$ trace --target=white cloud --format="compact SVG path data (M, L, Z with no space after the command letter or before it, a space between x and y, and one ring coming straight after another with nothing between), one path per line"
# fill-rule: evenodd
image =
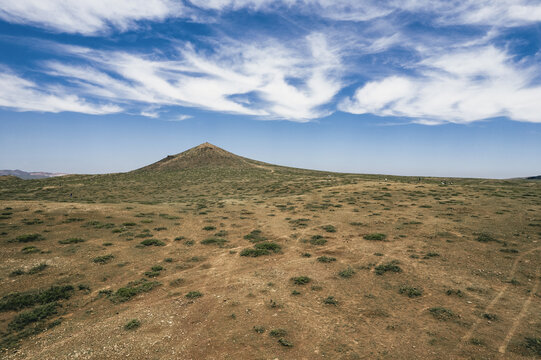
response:
M0 0L0 18L8 22L33 25L60 32L77 33L89 35L107 31L113 28L122 31L135 27L137 21L146 20L160 21L168 17L177 17L183 15L184 8L180 1L168 0L116 0L112 1L106 0Z
M68 93L59 89L44 89L33 82L22 78L10 72L4 68L0 68L0 82L2 85L0 88L0 107L9 108L18 111L28 111L59 112L67 111L90 114L107 114L119 112L123 110L119 106L110 104L102 105L90 103L79 97Z
M402 76L391 76L378 81L372 81L359 88L352 97L340 102L339 109L343 111L358 114L370 113L382 116L397 116L414 118L420 124L434 124L447 122L464 123L501 116L506 116L514 120L530 122L541 122L541 86L529 84L534 74L534 69L522 67L512 62L507 53L491 46L470 49L464 49L451 53L429 57L418 64L419 76L414 77Z
M76 47L63 47L66 50L92 65L78 66L52 62L47 64L49 75L65 78L80 92L88 96L100 97L120 102L139 102L156 106L167 105L176 105L201 108L216 111L298 121L305 121L330 113L320 108L331 100L342 87L340 76L341 66L339 49L333 49L322 34L312 34L302 41L296 41L294 48L272 41L256 44L242 43L225 40L211 53L197 51L190 45L178 48L178 59L157 59L153 56L147 56L118 52L95 51ZM146 111L148 115L154 115L156 111Z

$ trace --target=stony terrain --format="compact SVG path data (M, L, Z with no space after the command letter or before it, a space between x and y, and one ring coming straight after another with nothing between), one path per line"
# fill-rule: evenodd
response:
M416 178L327 173L286 168L241 158L208 144L129 173L28 180L0 176L0 306L1 358L11 359L321 359L528 359L541 357L541 185L538 181Z

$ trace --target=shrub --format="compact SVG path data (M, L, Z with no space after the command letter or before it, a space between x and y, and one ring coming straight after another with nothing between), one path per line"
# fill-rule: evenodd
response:
M367 234L362 237L366 240L379 241L383 241L386 239L386 235L381 233L370 233L372 234Z
M446 295L451 296L455 295L453 296L463 297L464 295L464 294L461 290L457 289L449 289L446 291Z
M280 338L278 341L278 343L285 347L293 347L293 343L283 338Z
M267 240L266 239L266 237L264 237L261 235L262 231L257 229L250 232L250 233L244 236L244 239L248 240L255 243L258 242Z
M317 260L318 262L327 263L333 262L336 261L336 258L332 257L322 256L320 257L318 257Z
M40 234L30 234L26 235L22 235L17 237L16 240L18 242L26 243L27 242L40 241L46 239Z
M270 336L277 337L282 337L286 335L287 335L287 331L284 329L279 328L277 329L272 329L269 333Z
M146 239L140 242L141 245L146 246L165 246L165 243L162 241L157 239L151 238L153 239Z
M311 280L309 277L305 276L301 276L297 277L294 277L290 279L295 283L293 284L299 285L303 285L307 284L311 282Z
M281 246L278 244L271 242L265 242L261 243L258 243L254 245L255 249L262 250L260 249L267 250L277 253L281 250Z
M222 246L227 242L228 242L227 240L219 237L211 237L213 238L208 238L201 241L200 243L204 245L217 245Z
M8 324L8 328L13 331L19 331L23 329L28 325L35 322L45 319L57 313L56 308L60 305L55 302L36 307L32 310L19 314Z
M267 250L263 249L247 248L248 249L244 249L240 252L240 256L251 257L257 257L267 255L269 255L271 252Z
M333 297L335 296L329 296L323 300L323 303L327 305L332 305L336 306L338 305L338 301Z
M485 313L481 316L486 319L490 321L494 321L498 319L498 316L495 314L487 313Z
M81 238L70 238L63 240L61 240L57 241L61 244L71 244L84 242L85 240Z
M429 311L434 317L435 318L440 321L447 321L457 316L452 312L452 310L444 308L445 307L434 307L429 309Z
M148 292L161 284L155 281L149 281L145 279L140 280L128 283L126 287L119 288L114 294L109 295L110 300L115 303L124 302L129 300L138 294Z
M31 307L37 304L44 304L64 299L69 299L74 291L74 287L71 285L66 285L64 286L53 286L46 290L30 291L18 293L13 293L3 296L0 300L0 311L16 311L24 308Z
M25 254L30 254L40 252L40 249L34 246L27 246L22 249L21 252Z
M27 273L28 274L35 274L44 270L49 266L45 263L40 263L40 264L31 268Z
M17 270L12 271L9 276L12 277L23 275L25 274L24 270L20 269L15 269Z
M404 294L411 298L418 297L422 295L423 294L423 290L420 288L413 287L406 285L404 285L399 288L399 292L400 294Z
M303 253L302 256L308 258L310 258L312 255L309 253Z
M336 232L336 228L332 225L325 225L321 227L321 228L327 232L332 233Z
M201 292L197 291L189 291L185 296L186 298L191 299L195 299L203 296L203 294Z
M351 278L355 273L355 271L350 267L347 268L339 272L338 275L343 278Z
M94 260L91 260L95 263L101 264L105 264L109 262L113 259L114 259L114 255L110 254L106 254L108 255L99 256L92 259Z
M526 337L524 342L524 346L529 350L535 354L541 356L541 338Z
M383 264L379 265L375 267L375 273L378 275L382 275L386 272L391 272L398 273L402 272L402 269L398 266L399 262L397 260L393 260L393 261Z
M129 227L138 225L134 222L125 222L121 225L124 226Z
M139 326L140 328L141 323L140 321L136 319L133 319L129 321L124 325L124 329L127 330L133 330L138 328Z
M499 241L490 234L486 233L481 233L477 236L476 240L479 242L484 242L482 243L491 242L497 242Z
M261 326L254 326L253 328L256 333L260 333L261 334L265 332L265 328Z
M313 245L324 245L327 241L323 236L319 235L313 235L310 240L310 243Z
M211 231L216 230L216 227L214 226L206 226L202 228L203 230L207 231Z

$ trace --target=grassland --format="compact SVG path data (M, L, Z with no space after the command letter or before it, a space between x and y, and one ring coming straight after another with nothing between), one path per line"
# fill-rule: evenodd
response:
M25 181L10 177L0 179L0 311L1 357L8 359L84 359L119 358L142 359L403 359L524 359L541 357L541 183L535 181L420 178L324 173L255 163L251 166L202 166L181 170L144 170L120 174L75 176Z

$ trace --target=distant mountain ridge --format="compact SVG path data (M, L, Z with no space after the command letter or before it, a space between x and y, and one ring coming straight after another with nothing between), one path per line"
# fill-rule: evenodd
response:
M538 176L533 176L525 178L528 180L541 180L541 175L536 175Z
M30 179L38 179L54 177L68 175L64 173L35 172L28 172L20 170L16 169L18 170L0 170L0 176L15 176L19 178L27 180Z

